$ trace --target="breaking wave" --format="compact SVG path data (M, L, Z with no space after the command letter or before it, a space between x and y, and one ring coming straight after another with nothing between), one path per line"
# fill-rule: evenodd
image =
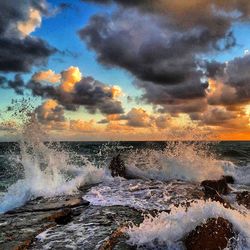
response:
M200 182L209 179L218 179L225 175L232 175L235 179L236 183L241 184L249 185L250 175L250 170L249 166L241 166L239 167L229 161L218 160L216 154L212 153L210 147L210 143L202 142L204 143L184 142L179 141L167 144L166 148L159 150L149 149L145 149L132 151L126 159L126 164L128 175L137 178L165 181L172 180L180 180L192 182Z
M84 167L77 166L71 163L70 158L73 156L68 152L59 147L52 147L49 143L45 144L46 135L37 122L32 118L24 129L22 139L20 142L20 156L15 164L21 164L24 170L24 178L20 179L8 188L8 190L0 200L0 213L2 213L20 206L29 200L39 197L50 197L71 194L77 192L78 188L87 184L92 184L100 182L104 179L109 177L105 169L106 168L97 168L85 157L81 155L81 163L84 164Z
M147 215L144 220L139 226L133 225L125 230L130 237L128 242L133 245L137 245L139 247L144 247L147 249L159 249L159 245L170 250L177 250L185 249L183 245L182 240L185 236L197 226L203 223L208 219L222 217L226 219L232 223L235 231L238 233L237 238L237 248L234 249L246 250L250 248L250 212L241 213L238 211L225 208L223 205L217 202L207 202L200 200L191 205L188 209L185 207L173 207L170 213L164 212L160 213L158 216L154 217Z

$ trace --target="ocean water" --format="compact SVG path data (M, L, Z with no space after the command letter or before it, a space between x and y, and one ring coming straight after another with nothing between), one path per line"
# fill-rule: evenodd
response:
M0 143L0 214L20 206L30 200L39 197L52 197L77 193L79 187L89 184L97 184L88 191L83 198L89 201L92 205L105 206L119 205L128 206L141 210L154 209L161 210L172 209L170 214L163 212L154 218L145 218L144 222L139 226L134 225L128 228L126 232L130 236L129 243L154 248L154 242L159 242L171 249L183 249L182 244L179 240L188 232L208 218L222 216L232 222L235 229L239 232L238 249L250 249L250 214L247 209L236 204L234 195L228 198L237 210L226 209L219 202L207 202L199 200L193 203L188 210L182 207L175 208L173 204L187 201L192 190L198 187L201 181L208 179L218 179L223 175L230 175L234 177L236 183L230 186L233 191L250 190L250 142L239 142L235 141L221 142L183 142L179 141L163 142L43 142L39 136L30 135L18 143ZM113 178L108 168L111 158L120 153L130 176L135 178L131 180L126 180L122 178Z
M20 143L14 142L0 142L0 193L2 194L6 192L10 185L15 183L19 180L25 178L25 168L30 164L39 165L36 170L45 168L47 163L48 169L52 171L55 176L55 169L63 169L66 163L65 170L69 169L79 171L92 167L105 170L113 156L121 152L129 170L139 177L158 178L164 180L170 179L195 180L199 181L211 178L216 177L225 172L220 170L223 165L227 173L232 175L237 179L239 184L248 184L249 178L248 172L250 161L250 142L246 141L225 141L223 142L125 142L46 142L44 149L36 148L37 152L24 155L22 151ZM32 170L36 166L31 166ZM70 175L66 179L70 179Z

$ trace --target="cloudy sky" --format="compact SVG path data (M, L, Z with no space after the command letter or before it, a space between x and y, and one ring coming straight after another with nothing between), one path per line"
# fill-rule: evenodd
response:
M60 140L164 140L176 138L187 139L193 138L231 140L250 140L250 0L192 0L188 1L176 0L46 0L1 0L0 6L0 140L14 140L18 138L18 127L22 120L17 114L16 110L26 103L32 106L35 116L43 128L47 130L52 138Z

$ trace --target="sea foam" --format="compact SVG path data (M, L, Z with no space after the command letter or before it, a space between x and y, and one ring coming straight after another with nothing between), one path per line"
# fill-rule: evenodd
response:
M110 178L105 168L97 168L85 157L81 155L81 161L84 166L75 166L70 163L70 153L58 147L53 147L47 143L44 142L44 135L36 121L31 120L25 128L22 139L19 144L21 150L19 159L17 163L22 164L24 171L24 178L20 179L8 188L7 192L0 198L0 213L2 213L22 205L29 200L38 197L49 197L72 194L77 191L79 187L88 184L93 184L101 182L104 178Z
M127 227L125 231L129 236L129 243L140 247L144 246L150 249L158 249L160 245L166 249L176 250L185 249L181 240L191 231L197 226L205 222L209 218L214 218L223 217L232 223L234 230L238 233L237 240L237 249L246 250L250 248L250 212L243 214L238 211L225 208L223 205L217 202L205 201L200 200L190 205L192 206L187 209L186 207L173 207L170 213L163 212L155 217L149 216L145 217L144 221L139 226L133 225L131 227Z

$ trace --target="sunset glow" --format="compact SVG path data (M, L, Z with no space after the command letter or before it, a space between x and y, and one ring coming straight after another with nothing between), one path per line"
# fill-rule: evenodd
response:
M201 140L250 140L250 74L249 38L244 35L250 32L250 15L245 9L231 1L227 4L216 1L157 1L150 7L137 1L133 4L129 4L124 1L105 1L100 6L100 1L81 1L65 3L60 0L42 0L36 5L32 4L19 7L20 15L14 19L6 17L1 38L13 44L11 48L4 43L2 47L6 56L1 63L0 68L1 74L0 85L3 98L1 102L1 140L16 140L20 132L15 128L7 128L5 124L22 122L13 113L17 108L11 107L14 100L29 99L35 116L51 137L61 140L170 140L188 128L196 130L200 135ZM110 7L110 13L105 12Z

